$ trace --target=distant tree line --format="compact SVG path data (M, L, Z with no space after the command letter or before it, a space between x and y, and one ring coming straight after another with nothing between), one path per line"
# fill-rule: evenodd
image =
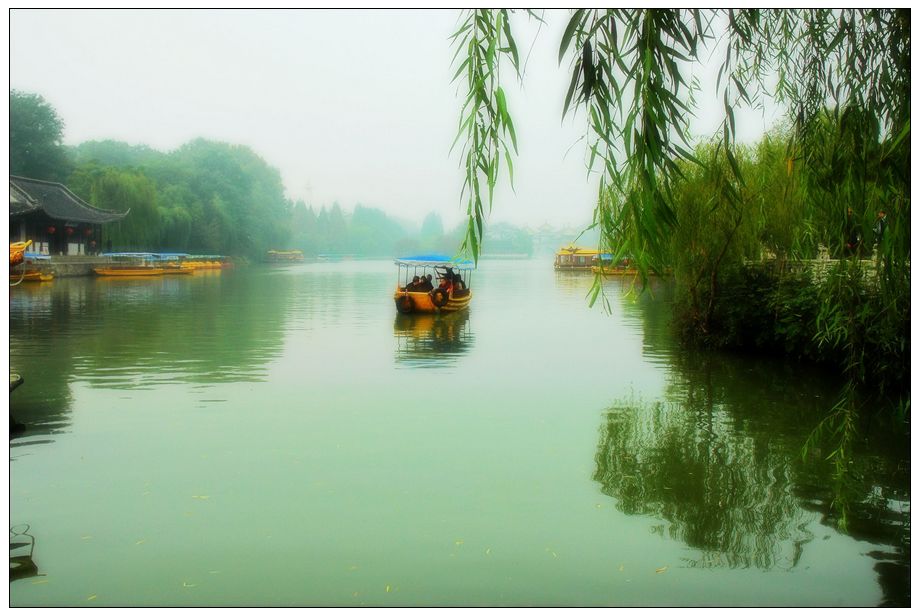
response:
M301 249L306 255L343 254L386 257L417 252L442 252L454 255L463 238L463 228L445 231L440 217L434 212L419 223L398 220L375 208L357 203L352 213L346 213L338 203L317 208L287 199L280 173L248 147L198 138L171 152L161 152L144 145L133 145L116 141L87 141L73 148L63 145L63 120L41 95L10 91L10 174L62 183L93 206L118 211L131 210L127 218L106 228L114 250L172 251L243 256L258 259L269 249ZM487 242L486 253L531 253L532 239L525 231L509 225L496 225Z

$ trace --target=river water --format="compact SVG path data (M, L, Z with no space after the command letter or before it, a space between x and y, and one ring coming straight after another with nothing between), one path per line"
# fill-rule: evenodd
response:
M660 284L636 300L621 279L605 283L610 312L586 306L591 275L555 273L547 260L482 262L473 277L471 310L442 318L397 316L391 297L397 269L387 260L251 268L149 280L64 279L10 289L10 362L26 381L11 397L11 414L26 427L10 441L11 606L850 606L909 605L910 443L886 427L864 426L852 461L856 479L840 483L820 450L801 455L807 435L833 403L842 383L833 376L778 361L682 351L669 331L668 287Z

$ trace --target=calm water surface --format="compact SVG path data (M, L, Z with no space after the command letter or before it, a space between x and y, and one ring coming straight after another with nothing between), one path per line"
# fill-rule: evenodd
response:
M857 485L837 486L819 456L804 463L800 450L810 430L831 405L841 383L798 366L756 359L684 353L668 333L667 288L633 302L621 280L606 283L612 314L585 306L591 276L555 273L546 261L484 261L472 280L475 296L469 313L442 318L397 316L390 295L397 273L390 261L307 264L148 280L67 279L10 289L10 361L27 382L11 396L11 412L27 429L10 439L11 566L24 564L9 585L12 606L422 605L651 606L740 605L870 606L909 603L909 449L885 430L868 426L859 443ZM840 530L841 502L847 506L847 528Z

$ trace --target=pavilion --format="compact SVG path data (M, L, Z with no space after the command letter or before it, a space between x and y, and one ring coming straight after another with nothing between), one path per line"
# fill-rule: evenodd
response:
M62 184L10 175L10 242L32 240L31 251L46 255L86 255L95 254L103 250L103 224L122 220L129 212L118 212L96 208L82 200Z

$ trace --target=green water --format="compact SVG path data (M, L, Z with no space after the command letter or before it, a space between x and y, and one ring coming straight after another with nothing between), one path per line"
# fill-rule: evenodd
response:
M473 277L474 298L469 313L440 318L397 317L390 295L397 275L390 261L319 263L147 280L68 279L10 289L10 362L27 380L11 397L11 413L27 428L10 439L10 518L12 563L29 565L9 583L12 606L418 606L772 606L909 605L909 450L906 440L872 425L861 435L855 459L860 482L840 488L821 459L803 463L800 447L841 386L833 377L775 361L681 352L668 329L667 287L633 302L621 280L606 283L612 314L585 306L591 276L555 273L548 261L484 261ZM847 505L847 530L839 528L842 501Z

